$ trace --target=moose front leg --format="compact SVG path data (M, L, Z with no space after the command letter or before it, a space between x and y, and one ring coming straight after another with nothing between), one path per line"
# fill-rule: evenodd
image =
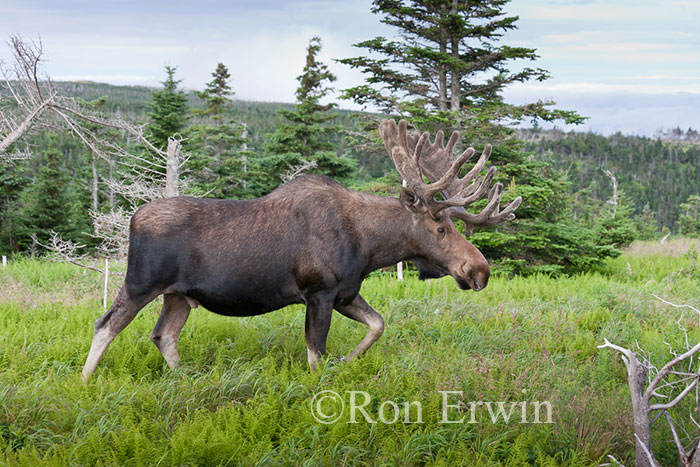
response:
M307 301L307 305L305 321L305 334L307 349L307 354L309 365L312 371L316 370L320 367L321 361L321 357L326 353L326 343L331 321L333 307L331 301L318 298L312 298Z
M345 316L349 318L367 325L369 329L366 335L357 347L348 355L347 359L350 360L357 357L366 351L384 332L384 319L358 294L349 305L337 306L335 309Z

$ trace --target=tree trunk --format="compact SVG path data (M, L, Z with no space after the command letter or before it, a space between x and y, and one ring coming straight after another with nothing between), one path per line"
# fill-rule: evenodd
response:
M658 464L651 453L651 441L649 411L649 404L644 398L644 384L646 380L647 368L640 364L633 352L628 365L628 383L631 395L633 410L634 427L635 437L635 467L657 467Z
M172 138L168 138L166 170L165 193L165 197L169 198L179 196L178 179L179 181L179 169L180 153L181 147L180 142Z
M691 467L700 467L700 442L696 442L695 450L691 459L691 464L690 462Z
M241 146L241 150L243 151L243 154L241 158L242 164L242 168L243 176L241 182L244 192L247 188L247 182L246 178L247 174L247 156L245 155L245 151L247 151L247 143L244 141L247 137L247 125L245 122L243 125L244 130L242 134L243 142Z
M457 113L460 109L461 96L460 89L460 76L458 71L453 66L450 71L451 97L451 106L450 110ZM450 37L451 49L450 51L455 60L459 60L459 38L454 36ZM458 1L456 0L452 0L451 14L456 14ZM458 115L457 120L457 126L461 126L461 119Z
M447 69L445 64L441 64L439 70L439 103L438 103L440 111L446 111L448 99L447 98ZM439 48L441 54L446 54L447 50L446 40L443 34L440 39Z
M114 208L115 202L115 194L113 189L110 184L108 196L109 204L110 208ZM109 179L113 181L113 173L114 161L110 159L109 162Z
M91 198L92 212L97 213L99 208L98 201L98 183L97 160L97 156L93 151L92 155L92 159L91 163L92 167L92 177L91 194ZM98 226L93 221L93 230L94 234L98 234Z

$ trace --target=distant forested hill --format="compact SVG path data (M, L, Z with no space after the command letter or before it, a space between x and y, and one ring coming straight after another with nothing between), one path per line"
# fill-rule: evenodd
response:
M614 173L621 189L633 200L636 214L640 214L645 204L652 210L660 226L666 226L675 231L680 212L680 204L686 202L689 196L700 193L700 145L691 138L670 137L671 133L660 134L663 138L652 138L636 136L626 136L619 133L607 137L593 133L564 132L557 130L520 130L520 137L527 142L527 147L568 172L573 192L589 188L591 196L600 200L609 199L612 191L611 183L601 169L608 169ZM689 130L687 134L692 136L693 131Z
M700 192L700 139L695 131L668 130L653 138L616 134L608 137L593 133L567 132L556 130L521 129L518 136L526 142L526 147L538 156L551 161L558 167L567 171L571 184L571 191L588 190L590 197L603 201L609 198L612 190L610 182L601 169L611 170L618 179L620 188L632 199L636 213L640 214L647 203L660 225L668 227L675 231L681 205L689 196ZM86 100L106 97L106 111L116 113L138 122L145 122L152 88L141 86L119 86L90 82L57 82L57 86L63 94ZM282 121L277 111L282 108L292 108L294 104L234 100L228 116L233 120L246 123L250 148L260 150L266 138ZM357 124L350 111L338 110L337 124L347 129L355 128ZM351 154L361 160L361 166L368 164L374 166L371 177L381 176L386 161L363 160L364 154ZM199 108L203 104L193 91L188 93L190 107ZM340 133L337 140L339 152L350 151Z
M78 82L60 82L54 83L63 95L82 99L87 101L104 97L106 101L105 110L142 123L147 119L148 105L153 88L142 86L121 86L85 81ZM277 111L282 108L292 109L295 105L290 103L266 102L259 102L236 100L234 95L234 101L229 113L230 119L247 123L250 146L254 149L258 149L262 146L265 136L273 131L282 121ZM337 110L338 114L337 123L344 127L352 127L356 124L350 116L353 112L345 110ZM188 94L190 108L202 108L202 102L191 90Z

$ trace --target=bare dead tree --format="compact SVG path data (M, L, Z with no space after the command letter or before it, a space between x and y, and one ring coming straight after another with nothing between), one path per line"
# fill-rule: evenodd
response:
M33 42L26 42L17 36L11 36L8 44L12 51L14 60L13 64L9 69L5 63L0 62L0 72L4 80L3 92L0 96L0 160L21 159L29 157L28 149L7 153L15 143L37 125L40 119L53 104L56 94L49 79L41 74L41 64L43 52L43 48L40 40Z
M28 42L17 36L10 36L9 45L13 51L14 65L9 69L2 63L0 67L4 80L4 92L0 94L0 161L5 160L31 157L29 149L19 152L7 153L17 142L35 128L66 128L89 149L93 157L93 203L91 214L93 221L93 235L103 241L98 250L107 257L125 257L128 235L128 219L140 204L159 198L177 196L187 186L181 175L183 165L188 161L181 154L181 138L175 135L169 139L167 150L163 151L152 144L145 135L144 128L117 117L105 117L70 98L57 94L49 77L42 72L43 50L41 41ZM115 162L126 169L126 175L118 181L111 177L105 183L112 194L117 193L127 200L129 205L127 209L115 208L112 202L110 212L100 213L96 201L96 190L98 182L95 163L98 158L109 163L111 173ZM153 157L145 158L103 138L95 128L111 128L120 130L129 138L147 149ZM57 257L68 260L74 256L67 254L75 246L56 238L46 246Z
M168 139L168 146L166 152L155 148L146 138L142 139L156 156L154 160L150 160L124 152L120 152L120 158L129 170L123 180L107 179L106 184L111 192L120 196L127 201L129 206L125 209L112 207L106 212L90 212L97 231L96 237L101 241L98 250L102 256L119 259L126 257L129 231L129 220L141 204L157 199L177 196L187 188L187 181L180 176L183 167L188 159L182 157L181 148L181 139L173 137ZM158 169L165 169L165 177L161 173Z
M618 203L618 183L615 176L612 171L605 169L601 169L607 177L611 179L613 190L613 194L611 198L606 202L613 206L612 217L615 220L616 211Z
M694 407L689 416L693 424L700 429L700 423L693 418L693 412L700 413L700 397L698 391L698 384L700 373L696 356L700 350L700 343L690 346L687 332L681 322L682 314L676 323L685 336L685 352L679 354L667 343L673 358L660 368L652 364L640 348L638 352L610 343L606 338L600 348L610 348L620 353L628 374L628 384L631 395L634 424L636 455L636 465L642 467L661 466L654 456L651 444L651 427L662 416L666 419L672 434L674 443L678 451L680 463L683 467L700 467L700 435L691 435L681 429L671 413L671 409L675 408L691 393L695 394ZM700 310L688 305L677 305L655 296L660 301L677 308L688 308L700 314ZM659 412L655 417L651 418L652 412Z

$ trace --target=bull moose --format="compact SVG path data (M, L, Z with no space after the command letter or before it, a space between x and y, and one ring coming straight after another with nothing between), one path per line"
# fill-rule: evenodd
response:
M367 334L347 358L352 359L366 351L384 332L384 320L359 294L362 281L371 271L405 260L414 260L421 279L451 275L462 289L482 290L487 284L490 272L485 256L458 232L451 218L464 220L468 235L476 226L492 226L512 218L521 201L519 197L499 212L503 185L497 182L489 192L487 206L478 214L469 213L464 208L482 198L489 188L496 168L481 173L492 149L488 144L476 164L464 177L457 176L461 167L475 152L470 147L453 160L453 151L460 135L453 131L446 146L442 132L438 132L432 144L428 133L407 133L407 122L388 119L379 124L379 132L385 146L405 184L398 199L352 191L324 176L307 175L294 179L261 198L250 200L223 200L182 197L157 200L142 206L131 218L126 279L109 311L95 321L93 340L82 374L85 381L95 370L99 360L115 336L126 327L146 304L163 294L163 309L150 337L172 369L180 363L176 342L192 308L200 305L215 313L231 316L251 316L270 312L291 304L306 304L305 329L308 363L315 371L325 350L333 310L370 328Z

